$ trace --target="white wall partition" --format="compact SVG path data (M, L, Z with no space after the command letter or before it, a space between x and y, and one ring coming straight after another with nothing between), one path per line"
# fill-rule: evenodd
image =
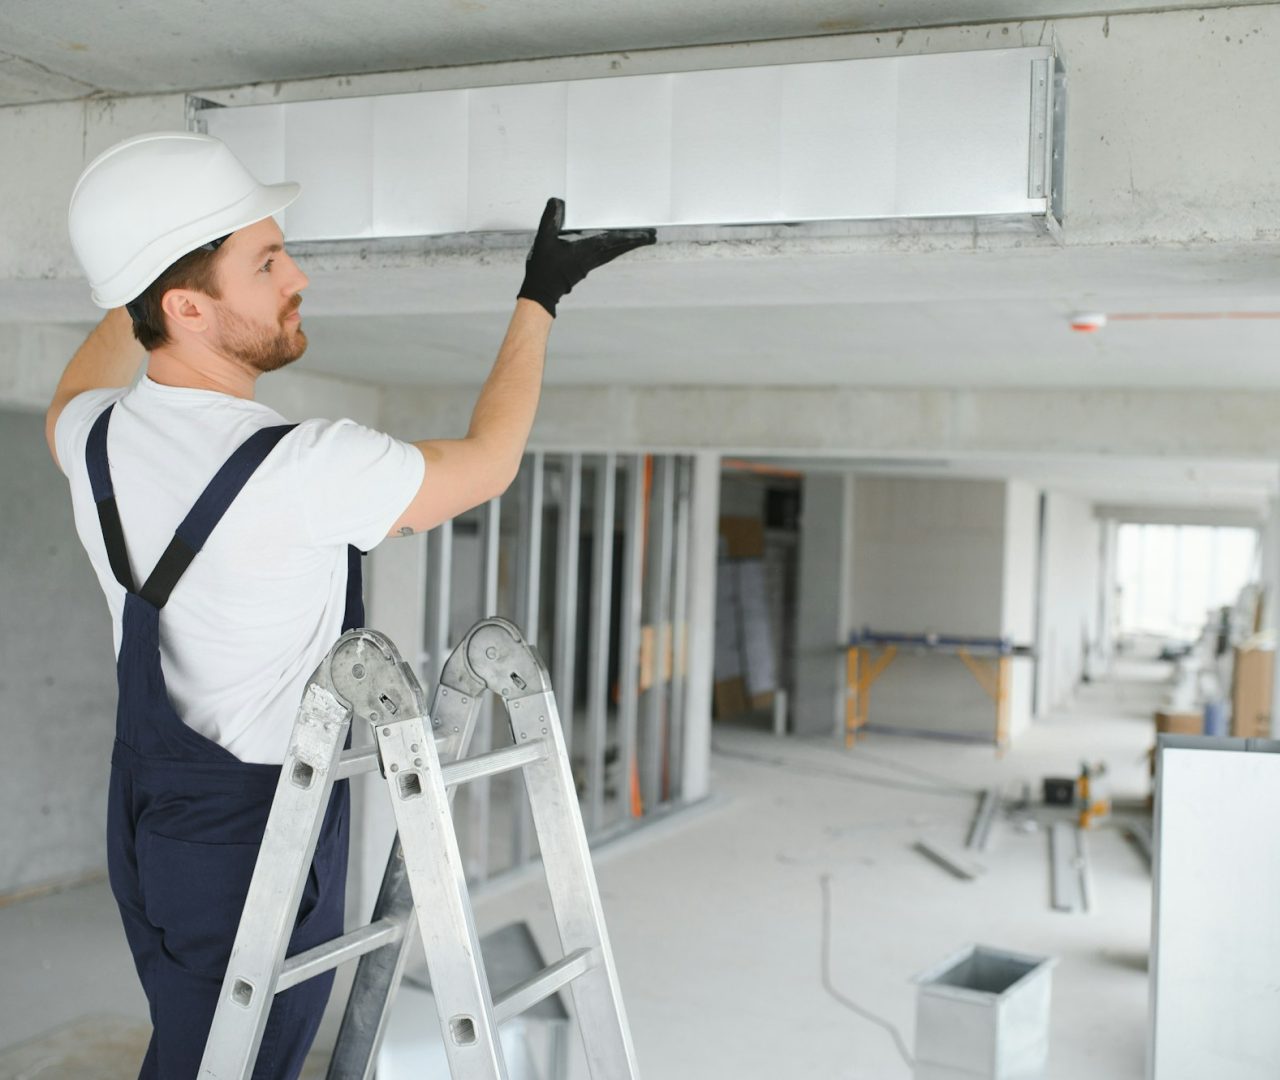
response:
M1280 891L1280 842L1266 826L1280 814L1280 742L1236 739L1179 738L1163 736L1159 753L1153 875L1153 916L1148 1074L1149 1080L1204 1080L1207 1076L1235 1080L1274 1080L1280 1056L1280 1014L1277 1010L1276 973L1280 968L1280 922L1274 914Z

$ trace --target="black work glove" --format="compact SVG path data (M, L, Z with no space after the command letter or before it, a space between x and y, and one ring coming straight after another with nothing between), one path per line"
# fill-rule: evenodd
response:
M563 199L553 198L548 200L535 239L527 257L525 278L517 295L537 302L555 317L557 302L592 270L637 247L655 243L655 229L610 230L571 240L559 236L564 221L565 205Z

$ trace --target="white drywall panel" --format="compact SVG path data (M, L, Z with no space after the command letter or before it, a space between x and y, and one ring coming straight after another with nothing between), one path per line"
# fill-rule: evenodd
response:
M1047 497L1044 592L1042 604L1036 715L1043 715L1068 701L1084 673L1086 650L1098 638L1098 576L1100 572L1100 523L1094 518L1091 504L1081 499L1050 491Z
M1213 740L1202 750L1181 739L1160 751L1155 844L1151 988L1151 1035L1148 1076L1157 1080L1203 1080L1208 1077L1236 1080L1273 1080L1280 1057L1280 1001L1275 974L1280 967L1280 923L1275 916L1276 898L1280 893L1280 838L1266 827L1280 812L1280 743L1264 743L1265 750L1244 752L1245 740Z
M1002 635L1016 644L1033 644L1035 637L1035 597L1039 491L1027 483L1011 482L1006 486L1004 556L1001 617ZM1028 658L1014 658L1010 663L1010 731L1014 737L1029 725L1032 715L1032 695L1035 660Z

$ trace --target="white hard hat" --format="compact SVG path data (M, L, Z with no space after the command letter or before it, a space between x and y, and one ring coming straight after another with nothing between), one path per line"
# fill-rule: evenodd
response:
M68 225L72 246L88 278L94 303L103 308L115 308L135 299L174 261L204 244L281 211L298 197L300 186L290 181L266 186L258 182L220 139L192 132L155 132L127 138L104 151L85 168L72 194L68 214Z

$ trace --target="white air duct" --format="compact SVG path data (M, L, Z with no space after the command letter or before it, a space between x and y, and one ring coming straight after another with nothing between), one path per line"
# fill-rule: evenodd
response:
M771 223L825 220L1021 215L1060 221L1064 89L1061 65L1048 47L791 64L195 110L194 125L225 140L264 183L296 179L304 194L284 215L291 241L431 235L532 228L548 195L566 197L569 228Z

